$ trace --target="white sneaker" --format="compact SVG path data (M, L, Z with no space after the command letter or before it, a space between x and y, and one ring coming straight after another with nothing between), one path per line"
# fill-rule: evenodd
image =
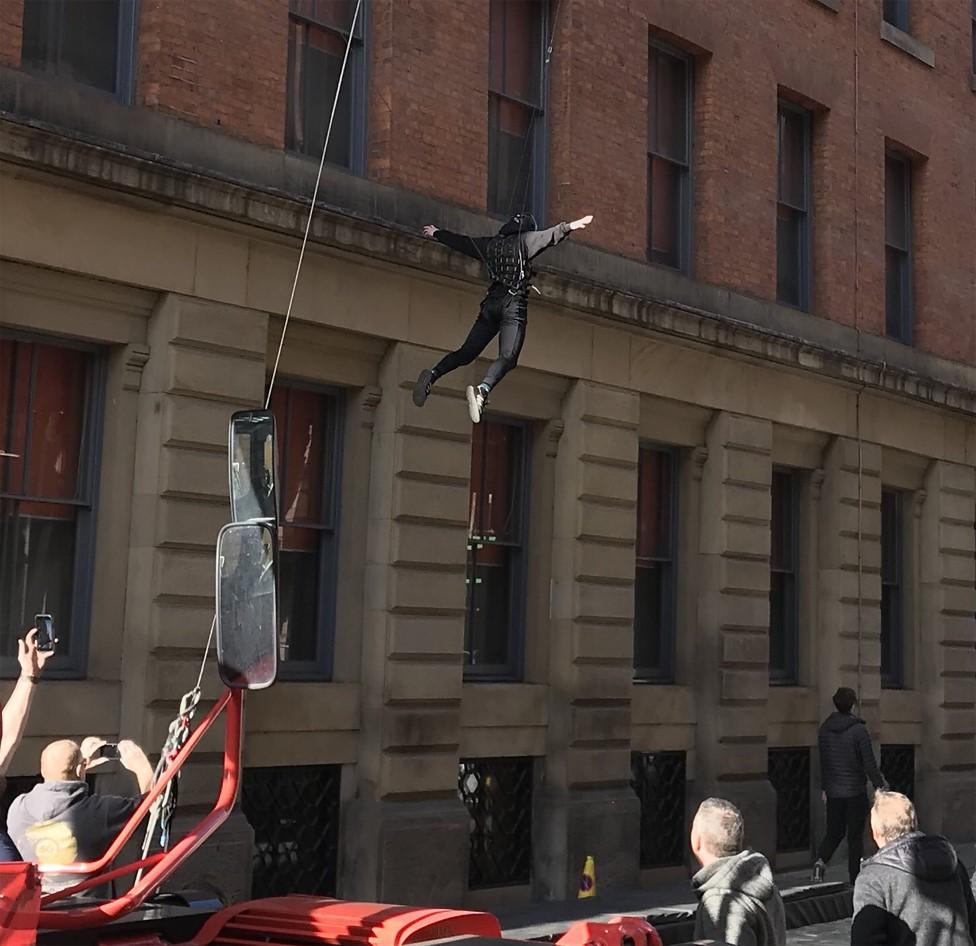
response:
M466 389L466 394L470 418L473 424L477 424L480 422L485 401L485 395L480 385L476 387L468 385Z

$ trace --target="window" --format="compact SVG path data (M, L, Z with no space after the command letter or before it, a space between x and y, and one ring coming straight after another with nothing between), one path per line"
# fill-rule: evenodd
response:
M883 489L881 515L882 576L881 627L881 668L882 686L888 688L900 688L904 685L903 646L904 639L903 596L903 496L894 490Z
M94 543L94 512L100 408L100 364L91 350L0 336L0 669L5 675L16 673L16 638L32 625L35 613L52 613L59 644L51 669L78 674L85 666Z
M798 568L799 490L798 476L792 471L774 470L772 477L771 502L771 563L769 629L769 669L771 681L778 683L796 683L798 679L799 607L797 573Z
M473 436L469 514L470 534L468 546L465 639L466 676L512 679L521 673L521 626L523 622L525 485L528 481L526 431L522 425L490 421L476 426Z
M646 447L640 449L638 470L637 535L635 588L634 647L635 678L643 681L670 682L673 678L675 634L675 592L676 520L675 453L666 449Z
M522 210L532 211L539 218L543 217L545 159L544 84L542 58L545 29L545 9L541 0L490 0L488 207L490 213L506 215Z
M911 233L911 165L904 156L888 154L885 164L885 245L886 291L886 333L889 337L907 344L911 344L912 324Z
M22 44L22 65L26 68L103 90L120 98L127 103L131 100L135 42L135 0L24 0Z
M356 0L290 0L286 126L286 148L319 159L323 147L351 27L356 8ZM362 10L356 22L326 157L328 162L360 173L363 165L364 105L365 65L363 31L365 14Z
M909 6L910 0L883 0L883 20L893 26L905 32L909 32L910 26L910 11Z
M777 301L806 310L809 306L810 240L810 140L811 112L781 100L778 111L777 286Z
M692 79L691 58L652 43L649 48L648 133L648 257L651 262L660 263L687 272L690 264L690 234L691 200L690 176Z
M337 567L336 535L337 531L341 433L338 394L278 382L270 402L275 417L279 454L280 508L279 549L279 659L284 677L326 679L331 674Z

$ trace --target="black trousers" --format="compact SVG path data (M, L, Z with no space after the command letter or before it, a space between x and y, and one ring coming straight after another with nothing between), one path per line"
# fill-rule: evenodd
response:
M825 838L819 849L818 857L827 864L846 833L848 850L849 881L853 884L860 870L860 862L863 852L863 835L869 810L868 800L866 794L847 798L828 798L826 804L827 821Z
M447 373L474 361L497 335L499 339L499 355L488 369L481 384L490 391L517 363L525 339L527 306L524 294L513 295L507 291L503 294L489 293L482 302L478 317L461 347L445 356L433 369L435 380Z

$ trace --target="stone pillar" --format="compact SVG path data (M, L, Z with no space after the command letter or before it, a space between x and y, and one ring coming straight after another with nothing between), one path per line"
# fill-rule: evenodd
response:
M976 812L973 805L976 789L976 636L972 615L976 608L974 585L974 488L976 484L973 467L935 460L929 467L925 482L925 500L921 511L920 610L917 671L923 702L923 739L916 751L916 801L922 829L965 842L976 836Z
M420 369L431 364L431 353L405 344L393 344L380 367L381 400L376 409L371 462L363 643L362 720L355 798L346 806L344 852L346 868L342 896L382 902L461 904L466 888L468 853L468 817L457 793L465 592L465 564L470 455L470 427L459 388L452 387L450 376L437 385L422 412L411 403L411 386Z
M139 387L135 475L132 490L131 532L123 646L121 736L139 742L149 753L158 755L182 695L194 685L212 621L214 605L214 552L218 530L230 519L227 467L227 428L232 411L263 403L267 317L262 313L167 294L149 318L149 352ZM227 893L237 895L250 889L252 833L243 816L237 813L181 876L189 884L195 878L215 881ZM220 784L220 765L211 753L221 748L223 731L219 723L202 744L209 759L189 765L181 782L181 810L198 810L213 803ZM204 701L213 701L220 688L213 665L204 676Z
M707 433L708 458L703 471L701 498L700 564L699 629L694 686L699 707L696 742L697 756L692 805L711 795L727 798L740 807L745 818L747 845L761 851L775 852L775 793L767 777L768 643L771 461L772 429L768 422L722 412L715 416Z
M548 740L544 786L537 810L536 896L558 900L575 895L586 855L594 855L600 889L635 886L638 875L639 843L639 804L630 786L630 704L633 674L633 630L639 400L636 394L577 381L564 401L564 432L558 446L553 541L553 571L551 601L550 696Z
M857 690L862 712L875 734L880 723L881 679L880 675L881 527L881 447L863 442L859 453L857 441L838 437L827 447L824 465L825 475L820 503L819 554L820 623L818 639L817 678L821 718L833 711L832 695L839 686L847 686ZM860 579L859 583L858 497L861 503L860 526Z

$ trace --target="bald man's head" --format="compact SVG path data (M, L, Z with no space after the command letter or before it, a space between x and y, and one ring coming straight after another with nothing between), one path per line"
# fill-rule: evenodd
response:
M81 750L78 744L71 740L61 740L50 743L42 752L40 762L41 768L41 776L46 781L68 781L79 780L81 774L79 768L83 760Z
M905 795L896 792L876 791L871 816L872 833L878 846L882 847L917 829L917 819L914 805Z

